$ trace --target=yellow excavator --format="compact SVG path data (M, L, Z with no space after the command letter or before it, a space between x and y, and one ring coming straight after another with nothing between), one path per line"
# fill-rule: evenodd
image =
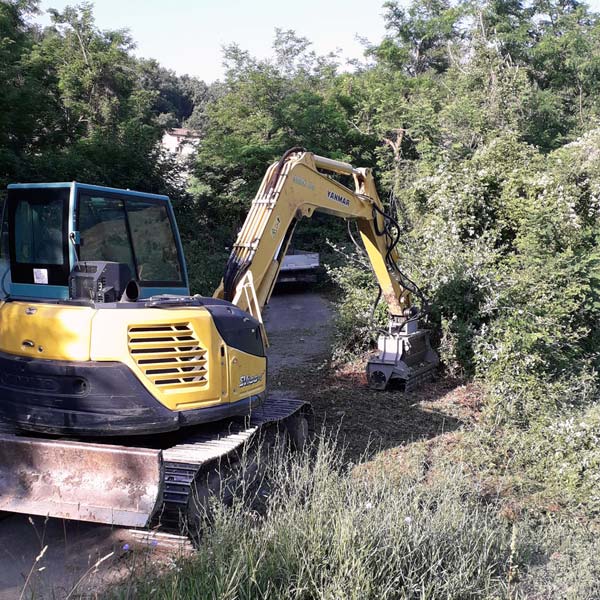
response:
M400 379L408 389L429 376L438 363L425 330L419 328L420 312L410 301L417 288L400 271L396 246L399 228L378 197L371 171L293 148L268 169L233 248L221 283L212 298L190 294L185 262L173 211L168 197L77 183L10 184L3 216L1 246L4 269L0 284L4 298L0 306L0 510L142 527L157 519L174 523L191 509L192 498L203 494L207 473L228 461L255 438L273 427L285 428L300 444L306 433L308 408L304 401L267 394L266 334L260 313L270 297L297 221L318 211L355 220L390 314L389 330L379 338L379 354L367 366L369 385L383 390L391 379ZM354 189L339 182L340 176L351 178Z

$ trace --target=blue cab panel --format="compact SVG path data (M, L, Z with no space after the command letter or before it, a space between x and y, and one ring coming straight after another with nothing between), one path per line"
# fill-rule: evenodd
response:
M180 237L171 203L168 196L73 182L10 184L4 210L3 228L4 232L2 254L5 272L2 277L2 293L21 298L60 300L69 299L68 277L75 265L93 261L115 262L125 264L132 278L139 282L141 299L160 294L189 295L189 283ZM6 271L10 263L10 273Z

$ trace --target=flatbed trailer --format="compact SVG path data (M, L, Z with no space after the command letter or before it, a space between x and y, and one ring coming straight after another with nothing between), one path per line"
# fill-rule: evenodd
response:
M278 284L287 283L316 283L318 280L318 276L320 265L319 253L306 252L297 250L292 250L287 253L283 259L277 281Z

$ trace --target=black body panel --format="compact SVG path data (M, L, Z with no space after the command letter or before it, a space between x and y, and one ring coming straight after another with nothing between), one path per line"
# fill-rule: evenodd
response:
M212 305L207 303L205 307L210 313L217 329L219 333L227 345L252 355L263 357L265 356L264 346L260 330L260 325L259 321L235 306L227 304L223 305L219 304Z
M154 398L126 365L118 362L86 362L52 361L13 356L0 352L0 417L21 430L69 436L91 436L95 437L139 435L173 431L185 426L216 421L238 415L247 415L251 409L262 402L262 396L253 396L234 403L185 411L171 411Z

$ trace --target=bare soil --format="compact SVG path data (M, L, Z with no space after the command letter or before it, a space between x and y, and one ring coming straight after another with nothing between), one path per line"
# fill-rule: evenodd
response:
M276 389L289 391L312 403L317 428L336 432L351 461L371 458L379 452L401 448L412 442L429 439L469 426L478 419L481 403L481 390L474 384L447 378L439 378L410 393L405 393L396 387L385 391L376 391L368 389L365 372L365 357L341 368L334 368L329 362L331 337L333 330L334 313L327 299L315 294L306 293L281 295L273 298L266 322L272 346L269 356L270 387Z
M401 448L413 442L430 439L451 433L471 424L478 418L480 402L480 390L473 384L465 385L452 379L442 379L424 384L420 389L407 394L397 389L378 391L368 389L364 372L364 361L359 361L340 370L314 369L303 370L292 375L286 371L280 371L276 383L285 389L295 390L312 404L318 427L337 432L339 440L346 449L348 459L354 461L371 459L378 453L388 450Z

